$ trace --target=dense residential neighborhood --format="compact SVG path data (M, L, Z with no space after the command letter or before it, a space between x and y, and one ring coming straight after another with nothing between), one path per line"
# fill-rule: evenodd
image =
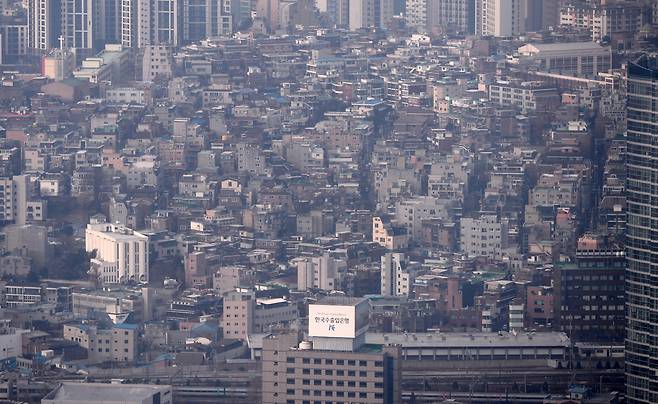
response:
M658 2L625 0L201 0L0 0L0 401L56 403L403 403L439 402L658 403L658 383L653 372L656 343L642 334L655 329L655 275L647 269L654 240L657 179L653 167L658 71Z

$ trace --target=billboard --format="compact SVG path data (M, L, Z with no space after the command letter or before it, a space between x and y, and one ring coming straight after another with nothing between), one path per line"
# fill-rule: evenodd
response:
M309 336L316 337L355 338L357 329L356 318L356 307L352 305L333 305L311 304L309 307Z

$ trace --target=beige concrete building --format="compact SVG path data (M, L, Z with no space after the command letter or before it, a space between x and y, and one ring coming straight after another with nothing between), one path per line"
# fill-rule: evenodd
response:
M349 30L353 31L375 27L384 29L393 16L393 1L389 0L383 0L379 1L371 0L349 0Z
M130 76L129 71L131 56L130 49L126 48L119 44L106 44L104 49L93 57L89 57L82 61L82 65L72 73L74 77L83 80L87 80L91 83L100 83L105 81L118 82L124 81Z
M75 67L75 57L73 53L67 50L53 49L49 54L43 57L42 62L42 69L43 75L51 79L58 81L64 80L66 78L70 77Z
M137 359L138 355L138 344L139 326L134 324L121 324L115 325L110 329L104 329L100 328L96 325L80 324L68 324L64 326L63 339L76 342L82 347L88 350L88 360L93 363L110 361L121 362L131 362Z
M0 207L0 222L12 222L16 224L23 225L29 222L46 220L47 216L47 205L46 201L36 199L36 181L33 181L31 176L27 175L18 175L11 178L0 178L0 201L4 202Z
M92 383L66 382L62 382L52 391L43 398L41 402L45 404L85 404L92 402L106 404L149 404L153 403L168 404L173 404L173 394L171 386L164 385L124 384ZM89 399L94 396L94 400Z
M448 31L452 30L460 32L466 32L469 28L469 15L473 10L470 2L466 0L406 0L406 4L405 15L407 24L417 29L421 32L430 32L437 29Z
M372 226L373 241L381 245L389 250L397 250L406 248L408 241L408 234L406 228L394 225L384 217L377 216L372 219Z
M386 296L409 296L412 290L412 285L414 281L416 274L420 268L419 263L410 261L403 253L387 253L381 256L381 295Z
M118 291L103 291L95 290L90 292L80 291L72 294L72 304L73 314L78 317L88 317L91 312L105 313L112 317L132 315L135 321L140 321L146 317L143 294L130 292Z
M220 295L223 295L236 289L240 284L242 273L246 273L247 271L246 267L238 266L222 266L217 269L213 275L213 289L217 290Z
M262 402L266 404L341 403L385 404L401 403L400 347L390 345L365 345L365 332L367 328L369 304L365 298L327 298L318 304L309 306L309 335L313 341L300 341L297 334L287 334L268 337L263 340L262 367Z
M257 298L254 292L250 291L235 291L227 294L224 298L224 309L222 317L222 325L225 339L238 339L245 340L249 334L267 332L271 328L275 326L287 326L294 322L298 317L298 311L296 307L287 300L282 298L265 299Z
M643 27L646 22L645 16L651 13L651 3L655 6L656 2L642 2L618 0L611 1L591 2L564 2L559 11L560 25L591 31L592 41L599 41L606 40L619 50L631 48L635 43L634 36Z
M489 86L489 100L503 106L514 106L525 111L545 111L553 109L560 105L559 93L555 87L548 86L536 81L528 82L521 82L517 80L499 80Z
M509 37L520 35L525 33L526 24L525 19L525 12L526 0L476 0L476 35L482 36Z
M152 81L157 78L162 78L164 79L171 78L173 74L172 68L173 62L172 49L170 46L160 45L152 45L143 48L142 65L142 81Z
M579 76L584 77L597 77L600 72L606 73L612 68L611 55L611 50L609 46L603 46L595 42L573 42L569 43L541 44L528 44L517 49L521 60L532 62L541 70L550 73Z
M31 258L35 268L42 268L48 264L52 254L52 250L48 240L48 230L45 226L25 225L11 225L4 228L6 243L6 248L10 253L14 253Z
M507 247L507 225L500 220L495 214L483 214L478 217L473 218L469 217L462 218L460 222L460 247L462 252L471 256L481 256L496 259L500 259L503 253L503 249Z
M320 289L328 291L339 289L339 285L342 274L346 269L346 265L345 261L332 257L328 252L320 256L308 257L300 257L297 261L297 290L304 291L310 289Z

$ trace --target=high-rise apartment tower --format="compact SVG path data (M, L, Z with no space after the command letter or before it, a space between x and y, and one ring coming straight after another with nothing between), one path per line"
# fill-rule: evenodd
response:
M656 57L643 56L633 62L629 62L627 71L627 229L626 250L627 258L626 285L627 323L625 360L626 366L626 389L628 403L658 403L658 319L658 142L658 67Z

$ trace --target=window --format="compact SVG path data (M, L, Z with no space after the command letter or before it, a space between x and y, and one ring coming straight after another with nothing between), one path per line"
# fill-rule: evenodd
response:
M303 364L308 364L310 363L310 359L308 358L303 358L302 361Z
M359 360L359 366L364 367L368 366L367 365L367 361L365 361L361 360L360 362Z
M287 385L288 384L295 384L295 379L289 378L286 380Z
M332 376L333 374L333 370L327 369L329 370L325 370L325 375L327 375Z
M294 368L290 368L290 367L286 369L286 373L289 374L293 374L295 373L295 369Z

